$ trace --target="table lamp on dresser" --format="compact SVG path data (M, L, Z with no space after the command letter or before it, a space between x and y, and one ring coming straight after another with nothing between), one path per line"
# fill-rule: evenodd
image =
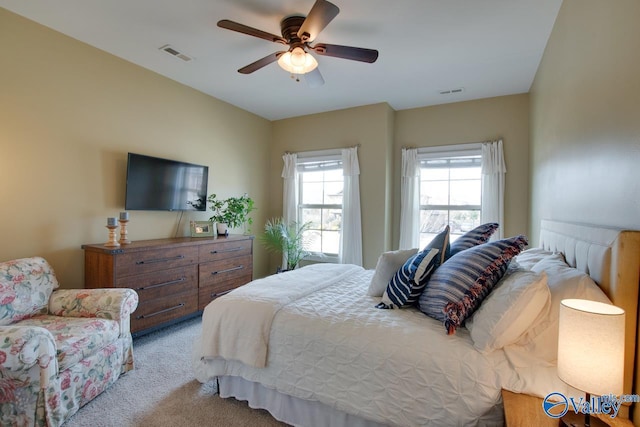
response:
M558 375L563 382L586 393L585 402L592 406L584 409L585 414L575 413L571 404L566 414L562 419L560 425L572 426L607 426L604 422L594 416L590 416L590 411L604 409L598 404L608 397L618 396L622 393L624 364L624 334L625 312L619 307L594 301L574 299L561 300L559 322ZM591 394L602 397L593 401L598 403L597 408L592 405Z

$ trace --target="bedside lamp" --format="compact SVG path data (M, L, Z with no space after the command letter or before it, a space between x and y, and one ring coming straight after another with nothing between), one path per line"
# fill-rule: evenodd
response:
M613 394L617 396L622 393L624 364L624 325L625 313L621 308L611 305L587 300L567 299L561 301L559 322L558 375L565 383L586 393L586 402L590 402L592 394L599 396ZM580 414L575 414L569 407L569 412L561 419L566 426L607 426L602 421L587 414L582 418Z

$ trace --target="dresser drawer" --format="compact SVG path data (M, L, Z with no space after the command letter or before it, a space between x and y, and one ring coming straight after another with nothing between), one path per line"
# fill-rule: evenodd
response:
M207 286L245 276L248 272L252 272L252 259L251 254L237 257L230 258L214 262L204 263L199 265L199 287Z
M238 240L222 242L213 244L201 245L199 248L199 262L203 263L211 261L215 261L245 255L250 255L252 252L252 239L248 239L244 240Z
M198 252L196 247L192 246L186 246L184 247L176 247L165 249L158 249L134 252L121 254L117 256L116 265L116 278L119 279L123 277L128 276L159 271L182 266L197 265L198 261Z
M116 287L131 288L137 292L141 302L150 300L168 295L177 294L198 288L197 279L198 266L194 264L189 266L173 268L161 271L132 276L126 276L117 280Z
M222 281L199 288L198 309L203 310L208 303L220 296L224 295L232 290L249 282L252 280L252 275L250 271L245 271L244 275L232 278L230 280Z
M176 295L170 295L160 298L147 301L141 301L136 310L131 316L131 331L135 332L149 328L162 323L188 315L197 311L198 301L198 294L196 289Z

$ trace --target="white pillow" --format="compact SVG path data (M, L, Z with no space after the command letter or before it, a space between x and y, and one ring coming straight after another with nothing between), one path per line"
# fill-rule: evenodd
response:
M485 354L504 347L517 341L527 332L539 315L550 303L551 298L545 273L538 274L524 269L518 270L509 270L482 304L466 325L476 349Z
M531 269L534 265L542 260L548 256L554 255L554 253L541 248L531 248L522 252L513 259L523 268L527 269Z
M527 351L539 358L551 363L557 361L559 313L561 300L570 298L585 299L611 304L610 300L592 279L586 274L566 264L563 254L557 254L546 257L533 266L531 270L538 273L547 272L547 281L551 295L551 302L548 316L535 327L530 330L516 343L525 347Z
M409 258L418 252L418 248L413 248L413 249L385 252L381 254L377 262L376 268L367 292L369 296L381 297L385 291L389 282L393 276L405 263Z

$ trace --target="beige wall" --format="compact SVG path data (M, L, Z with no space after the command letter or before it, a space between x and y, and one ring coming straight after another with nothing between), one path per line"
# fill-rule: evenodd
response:
M115 216L124 209L126 158L128 151L209 165L210 169L209 191L225 196L240 195L247 191L257 202L256 223L263 224L268 205L267 162L271 133L270 122L27 20L0 8L0 40L4 41L0 70L0 195L3 203L0 212L0 260L37 255L46 256L57 272L63 287L81 287L83 283L83 243L97 243L107 241L106 217ZM132 211L128 237L135 240L187 235L189 219L206 220L211 213L185 213L178 228L179 213ZM265 275L267 258L256 244L255 271L257 275Z
M390 247L390 233L391 217L389 189L391 184L390 156L392 143L393 111L386 103L378 104L287 119L273 122L273 142L270 160L271 168L270 183L271 199L270 212L271 216L282 216L282 156L285 151L296 152L348 147L361 144L358 153L361 172L360 179L363 243L363 263L366 268L374 268L379 254ZM272 270L277 264L275 257L272 261Z
M636 0L617 0L613 2L594 0L564 0L531 90L531 217L532 235L538 236L540 219L549 218L640 229L640 54L640 2Z
M297 152L349 146L362 143L359 153L361 170L361 203L363 216L364 267L373 268L381 251L398 248L400 189L400 154L402 146L420 147L475 142L503 138L507 168L505 196L505 236L528 232L528 192L529 160L528 145L529 125L528 94L466 102L406 110L395 112L385 103L277 121L273 124L273 151L271 155L271 216L282 215L282 201L281 156L286 151ZM277 259L273 258L272 265L277 265Z
M4 208L0 214L4 244L0 250L0 260L40 254L51 261L65 287L82 287L82 244L106 241L105 218L123 210L127 151L210 165L210 191L226 196L247 192L257 200L254 231L258 235L266 218L281 215L282 197L281 156L284 151L304 151L360 145L364 267L374 268L379 253L397 247L397 216L393 207L399 203L399 150L401 145L435 145L504 137L508 163L512 147L523 142L516 134L528 132L520 114L526 107L526 95L396 112L384 103L270 122L0 9L0 36L7 41L6 62L0 69L0 111L4 125L0 128L1 168ZM178 227L179 213L133 211L129 231L130 239L137 240L188 234L189 219L205 220L210 213L186 213ZM256 277L275 269L278 257L267 259L260 244L256 241ZM508 186L523 187L514 174L508 177ZM526 211L526 196L519 208ZM527 153L522 170L526 176Z
M399 240L401 147L423 147L469 143L503 139L505 160L507 171L505 178L505 218L503 228L505 237L528 233L528 229L529 121L529 98L527 94L507 96L398 111L395 119L394 202L393 242L396 246Z
M395 112L384 103L270 122L0 9L0 38L5 41L0 72L0 194L2 198L0 260L40 254L50 259L66 287L82 287L82 243L106 240L105 218L123 210L127 151L137 152L210 165L210 191L226 196L248 192L256 201L254 233L259 233L266 218L282 214L281 154L285 151L304 151L360 145L360 155L365 267L373 267L380 252L397 247L399 223L400 153L401 146L432 146L504 138L507 169L505 235L527 232L535 242L541 217L640 228L640 56L632 53L640 51L640 4L635 0L618 0L614 5L594 0L565 0L530 93ZM166 212L131 212L130 237L137 240L187 234L189 219L206 219L210 213L186 213L178 227L179 214ZM256 276L261 276L274 269L278 259L267 259L260 244L256 242Z

